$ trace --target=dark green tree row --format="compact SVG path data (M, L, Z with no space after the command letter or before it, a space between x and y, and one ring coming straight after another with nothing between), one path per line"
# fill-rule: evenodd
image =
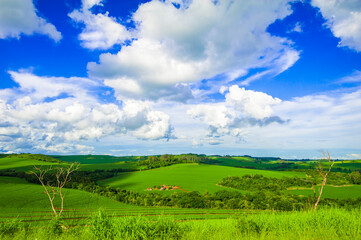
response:
M238 176L229 176L221 180L218 184L223 186L242 190L251 191L262 191L260 190L276 191L285 190L290 187L312 187L312 184L316 185L321 183L323 179L315 172L309 172L309 178L302 179L298 177L286 177L280 178L266 177L260 174L250 175L247 174L240 177ZM355 171L351 173L339 173L341 172L330 173L327 180L327 183L333 185L356 184L361 184L361 175L359 171Z
M246 174L240 177L238 176L229 176L220 180L219 185L223 186L242 190L253 191L259 191L263 190L274 191L278 191L285 190L289 187L295 186L306 187L310 187L312 186L311 182L297 177L285 177L281 178L265 177L259 174L251 175Z
M141 160L137 162L138 167L139 166L146 166L148 170L149 169L157 168L171 165L181 163L198 163L203 162L207 160L207 158L205 155L189 154L173 155L167 154L163 154L165 155L157 156L148 156L146 160Z

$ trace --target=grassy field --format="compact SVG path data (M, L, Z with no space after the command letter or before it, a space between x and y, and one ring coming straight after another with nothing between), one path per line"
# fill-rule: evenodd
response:
M38 160L24 158L11 156L12 157L6 157L0 158L0 170L9 169L14 169L18 171L26 171L33 168L34 165L67 165L66 163L62 164L55 164L50 162L40 161L36 161Z
M336 198L340 199L355 198L361 198L361 187L360 185L342 186L332 186L326 185L324 188L323 195L322 193L322 198ZM288 190L291 194L307 196L308 195L314 196L312 195L314 194L312 189L296 189L292 190Z
M51 157L67 162L78 162L82 164L98 164L111 163L129 161L133 161L143 160L147 158L143 156L140 156L118 157L107 155L51 155Z
M238 168L212 165L198 164L180 164L151 170L140 171L131 173L122 173L115 177L99 181L99 184L122 188L142 192L146 189L155 185L159 186L165 184L178 186L187 191L198 191L202 193L206 191L212 193L223 189L225 188L215 185L223 178L229 176L240 176L246 174L262 174L268 177L298 176L303 177L305 173L295 172L289 172L283 171L281 172ZM163 191L166 192L174 192L172 191Z
M0 215L7 213L19 213L39 211L47 211L51 210L49 200L41 185L31 184L22 179L11 177L0 177ZM107 208L114 208L124 206L124 204L111 200L111 199L86 192L78 190L68 189L64 189L66 199L64 209L99 209L100 207ZM59 206L59 201L56 201L54 205Z
M32 170L34 165L39 165L48 166L52 165L53 167L60 166L66 166L71 164L66 162L62 163L54 163L42 161L37 160L11 156L12 157L6 157L0 158L0 170L10 169L14 169L17 171L27 171ZM85 164L86 163L81 164L81 168L79 170L101 170L122 169L138 169L135 162L127 162L123 161L107 163L103 163L102 164L100 160L96 160L101 163Z
M152 218L159 216L171 216L177 219L215 219L227 218L234 215L234 210L194 209L183 209L163 207L143 207L121 203L105 197L83 191L70 189L63 189L66 196L63 217L68 220L77 220L82 221L101 209L103 211L115 217L132 216L145 216ZM0 177L0 222L16 218L28 221L43 221L51 219L53 216L48 198L41 185L31 184L22 179L11 177ZM60 206L59 201L55 201L55 206Z

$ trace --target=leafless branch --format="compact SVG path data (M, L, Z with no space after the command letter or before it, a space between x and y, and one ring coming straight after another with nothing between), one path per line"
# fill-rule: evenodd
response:
M318 168L316 169L323 179L319 194L318 193L318 198L314 206L314 210L317 210L317 207L321 198L322 193L327 180L327 178L335 162L335 160L330 158L332 157L328 151L325 152L322 152L323 156L322 160L327 160L329 164L329 167L327 171L325 171L321 164L322 163L320 163Z
M43 187L49 199L52 209L54 213L55 217L60 217L63 211L64 207L64 201L65 195L62 190L66 183L71 180L70 174L79 169L81 165L78 163L72 163L69 167L65 168L66 167L58 167L54 175L56 179L56 183L52 184L49 180L45 185L44 180L45 175L51 171L52 166L45 168L34 166L34 170L30 172L36 176ZM61 205L59 213L54 205L54 199L59 195L61 200Z

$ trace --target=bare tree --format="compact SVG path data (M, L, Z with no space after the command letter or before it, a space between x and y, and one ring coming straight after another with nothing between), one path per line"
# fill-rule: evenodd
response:
M335 161L333 158L332 160L330 154L327 150L326 152L322 152L323 156L324 157L320 160L324 160L328 162L329 164L328 170L325 170L323 166L322 167L322 162L320 161L318 166L316 169L316 170L318 173L323 179L320 190L317 200L314 205L314 209L316 212L317 208L317 207L321 198L322 192L327 180L327 178L335 162ZM315 191L313 187L314 193L315 196Z
M43 187L49 199L51 206L52 210L54 213L55 217L60 217L63 211L64 207L64 201L65 195L63 192L63 188L67 182L71 181L71 173L79 169L81 165L78 163L73 163L66 167L60 167L53 169L52 166L45 168L34 166L34 171L30 172L36 176ZM54 182L45 179L45 175L52 172L56 179L56 181ZM54 201L59 194L61 201L60 209L54 206Z

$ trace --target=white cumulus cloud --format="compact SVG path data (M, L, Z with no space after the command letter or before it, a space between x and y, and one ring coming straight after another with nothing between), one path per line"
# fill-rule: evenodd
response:
M327 25L331 30L335 36L341 39L339 43L340 46L346 46L357 51L361 51L361 1L357 0L312 0L312 5L319 8L323 16L327 21Z
M285 122L278 117L273 115L272 106L280 104L281 100L273 97L264 93L240 88L236 85L234 85L229 88L229 92L226 94L224 102L215 103L199 104L192 107L186 112L195 119L198 119L207 124L209 128L208 139L210 144L220 143L222 140L218 138L224 135L229 135L237 137L240 137L247 134L246 128L250 126L265 126L275 122L281 123Z
M116 18L109 16L109 13L101 14L103 13L93 14L90 9L95 5L101 5L102 0L82 0L82 9L78 10L75 10L68 15L74 21L78 23L84 24L85 27L82 32L79 36L79 40L82 41L82 46L89 49L108 49L112 47L117 44L122 44L126 40L130 38L130 34L124 26L118 22Z
M114 103L103 103L93 95L93 87L99 84L89 79L80 78L40 77L28 72L10 72L13 79L18 83L20 87L9 90L0 90L0 141L3 145L0 150L7 151L41 150L55 152L62 150L67 151L89 151L91 150L78 142L96 139L100 139L108 136L129 135L144 139L168 139L173 137L172 129L168 115L160 111L153 110L150 102L131 100L123 100L121 105ZM79 147L69 147L70 143Z
M58 42L62 37L61 33L56 29L54 25L48 22L43 18L42 18L37 15L37 11L32 1L33 0L0 0L0 39L11 38L20 38L21 34L30 35L34 34L34 33L46 35L55 41Z
M230 81L245 74L249 69L256 68L268 69L269 74L277 75L292 66L299 58L299 52L292 48L292 43L286 39L270 35L265 29L277 19L281 19L292 13L287 0L267 1L241 1L223 0L217 1L205 0L183 1L154 1L141 4L131 19L135 24L136 28L132 31L133 39L129 45L124 45L117 54L101 53L98 63L92 62L88 64L88 70L91 77L103 80L105 84L115 89L117 95L136 98L158 99L163 97L170 98L175 92L176 85L182 87L182 95L178 94L177 99L185 100L192 97L190 93L191 84L204 79L210 79L216 76L225 75L221 81ZM178 3L181 7L177 8L172 3Z

